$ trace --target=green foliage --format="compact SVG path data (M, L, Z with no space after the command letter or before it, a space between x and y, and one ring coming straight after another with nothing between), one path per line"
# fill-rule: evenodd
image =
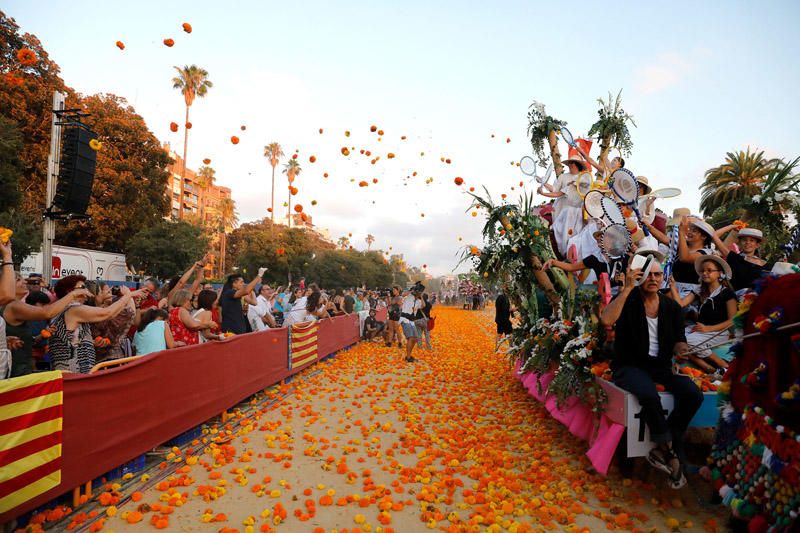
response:
M0 213L0 226L12 229L14 233L11 240L12 244L12 258L16 269L30 255L40 250L42 239L42 229L40 219L27 216L24 212L16 209L10 209Z
M610 92L608 96L608 101L604 101L601 97L597 100L600 105L598 112L599 118L591 127L588 133L589 136L598 136L601 140L601 146L612 145L617 147L621 152L627 156L631 154L633 144L628 126L629 121L635 127L636 125L632 116L625 112L621 105L621 89L615 99Z
M208 245L208 238L204 233L204 229L182 221L170 222L162 219L158 222L137 232L128 242L127 253L127 259L129 266L134 267L139 271L165 279L183 273L192 263L201 259L206 252Z
M23 146L21 136L16 126L15 122L0 114L0 190L2 194L0 198L0 212L17 207L21 199L19 181L23 173L23 167L20 155Z
M528 116L528 127L527 131L530 139L532 148L542 166L548 157L545 151L545 144L551 131L560 131L561 126L566 126L566 122L554 118L546 113L544 105L535 101L529 106Z

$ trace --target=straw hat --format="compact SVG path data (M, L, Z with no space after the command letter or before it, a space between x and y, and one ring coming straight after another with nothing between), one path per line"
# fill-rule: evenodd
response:
M672 216L667 222L667 226L671 226L678 225L683 217L692 215L689 208L675 208Z
M575 156L573 156L561 162L565 165L568 165L569 163L573 163L577 165L581 171L586 170L586 162L582 159Z
M760 241L763 240L763 234L761 230L754 228L744 228L738 231L738 237L751 237L756 239Z
M663 263L665 259L665 256L660 250L652 248L649 246L642 246L636 250L635 255L640 255L644 256L651 255L660 263Z
M694 263L695 269L698 275L701 275L702 264L707 261L711 261L715 262L725 275L725 279L730 280L732 276L732 272L731 268L727 262L719 256L715 255L702 255L696 259Z
M643 176L636 176L636 180L638 184L644 186L644 195L648 194L652 191L652 187L649 184L647 177Z
M695 217L691 216L690 219L690 224L694 226L703 232L712 237L714 236L715 232L714 228L699 217Z

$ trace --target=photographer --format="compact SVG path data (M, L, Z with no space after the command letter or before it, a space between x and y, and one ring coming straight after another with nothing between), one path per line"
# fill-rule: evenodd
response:
M364 340L371 341L377 338L381 335L385 328L385 323L377 320L376 317L376 309L369 309L369 316L365 319L363 336Z

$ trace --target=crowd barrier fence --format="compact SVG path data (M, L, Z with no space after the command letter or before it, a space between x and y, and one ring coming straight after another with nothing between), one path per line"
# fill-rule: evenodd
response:
M280 382L336 352L360 341L359 317L354 314L319 321L316 339L317 357L302 366L291 368L289 327L235 336L222 341L178 348L141 357L127 364L91 374L63 374L63 415L61 435L60 484L0 514L0 525L74 489L85 486L96 478L211 419L255 393ZM379 310L377 318L386 321L386 308ZM0 433L0 451L3 437Z

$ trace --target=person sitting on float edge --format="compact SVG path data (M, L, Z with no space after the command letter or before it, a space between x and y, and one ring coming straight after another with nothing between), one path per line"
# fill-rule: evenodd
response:
M616 337L611 367L615 384L636 396L642 408L643 421L650 427L651 439L657 445L646 458L651 465L669 474L671 488L680 489L686 482L681 463L683 438L688 425L703 401L702 391L686 376L672 374L672 358L674 354L680 358L688 350L680 306L674 301L660 294L659 289L663 280L662 266L653 259L651 270L645 279L640 269L627 269L624 288L601 313L600 320L605 327L615 326ZM665 416L655 383L659 383L674 396L675 406L669 417Z

